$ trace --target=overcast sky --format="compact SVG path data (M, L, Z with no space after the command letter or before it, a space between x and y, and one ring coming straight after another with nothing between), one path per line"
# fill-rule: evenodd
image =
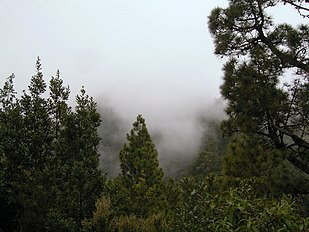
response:
M28 85L30 77L34 72L35 58L40 55L43 65L43 71L47 80L59 69L63 80L70 85L73 93L79 90L80 86L84 85L90 94L96 96L103 94L120 95L116 98L126 98L132 100L130 95L145 98L158 96L171 97L175 95L194 95L198 97L219 97L219 92L221 63L219 59L213 55L213 44L207 29L207 16L216 5L224 6L227 1L219 0L213 1L203 0L86 0L0 0L0 28L1 32L0 41L1 50L0 55L0 73L2 81L14 71L17 89L24 89Z

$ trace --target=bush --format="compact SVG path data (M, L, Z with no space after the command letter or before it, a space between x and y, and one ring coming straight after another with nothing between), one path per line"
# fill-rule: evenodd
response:
M172 231L309 231L309 218L303 218L300 216L295 203L292 197L284 195L279 200L275 199L269 199L262 197L257 197L251 185L246 181L241 181L238 187L231 188L222 192L218 191L210 191L207 181L195 181L191 178L185 178L180 181L182 193L182 206L178 208Z

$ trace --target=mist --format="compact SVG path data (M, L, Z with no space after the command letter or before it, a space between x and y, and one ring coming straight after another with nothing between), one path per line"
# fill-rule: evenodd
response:
M205 121L221 121L226 117L224 111L224 104L221 98L204 98L195 94L185 95L175 93L168 98L165 95L158 95L152 96L150 93L144 98L123 93L123 96L131 96L122 101L119 101L119 96L109 95L105 95L98 98L99 111L102 117L102 124L99 129L99 133L102 139L100 146L101 160L102 169L107 172L108 176L114 177L120 172L119 159L119 153L124 143L126 143L126 136L131 129L137 115L140 114L145 118L148 130L155 145L158 152L160 165L163 169L166 176L177 176L192 163L197 156L201 145L202 139L209 132ZM210 130L209 133L214 133Z
M217 118L223 118L223 110L212 105L220 97L219 88L221 81L221 69L223 62L213 54L214 48L212 39L207 29L207 17L212 9L218 5L223 6L227 4L227 0L207 1L198 0L194 1L127 1L123 0L115 1L106 0L80 1L69 0L65 1L55 0L39 1L35 0L25 1L6 0L1 2L0 13L3 34L0 39L3 48L0 55L2 81L13 72L16 74L16 90L19 92L27 86L31 77L35 72L35 60L38 55L42 60L43 73L47 81L59 68L64 84L70 86L71 96L70 105L75 105L74 99L83 85L88 94L94 97L102 114L102 126L100 130L101 141L100 148L102 155L102 167L112 175L119 173L119 165L113 165L118 159L119 152L138 114L142 114L146 121L148 129L157 148L161 165L164 169L166 174L171 173L196 155L205 126L201 125L200 118L212 114Z

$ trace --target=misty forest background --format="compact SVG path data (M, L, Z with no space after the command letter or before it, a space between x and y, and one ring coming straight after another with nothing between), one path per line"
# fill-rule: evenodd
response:
M281 6L293 8L301 18L309 20L309 2L305 0L251 0L231 0L226 8L214 8L208 18L208 28L214 40L215 54L227 61L222 69L223 83L220 88L222 97L206 109L201 106L200 114L195 116L201 138L192 137L193 149L181 140L181 136L167 127L163 129L168 132L163 137L161 125L154 125L148 130L145 118L139 114L130 128L110 105L98 105L82 86L74 106L69 105L70 88L61 79L59 70L47 83L43 77L41 59L36 60L36 73L31 77L29 87L20 94L14 90L14 74L8 77L0 92L0 231L186 231L309 231L309 28L307 24L292 26L288 24L275 24L268 10ZM174 121L163 123L168 126Z

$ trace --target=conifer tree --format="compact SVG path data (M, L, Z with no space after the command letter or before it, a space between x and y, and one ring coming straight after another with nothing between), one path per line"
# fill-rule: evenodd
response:
M7 231L13 231L17 228L16 224L18 224L18 213L21 208L21 204L17 201L19 183L21 183L23 175L23 159L20 155L20 150L23 149L23 139L24 139L22 131L23 125L21 115L21 111L18 99L16 97L16 92L14 88L14 81L15 75L13 74L8 77L2 89L0 89L0 126L1 168L1 177L2 175L0 186L0 229Z
M100 115L96 110L97 105L94 101L93 98L88 96L84 88L82 88L80 94L76 98L77 105L74 112L69 112L65 119L64 128L60 135L59 148L59 161L61 165L60 169L61 177L59 177L61 181L60 186L62 194L59 199L61 203L63 212L73 218L78 224L77 226L81 228L81 224L82 220L91 216L92 216L92 212L95 208L95 202L100 196L103 190L105 180L101 170L98 169L99 161L98 145L100 140L97 133L97 129L101 122Z
M163 170L159 167L158 154L149 134L144 120L141 115L138 114L137 121L133 123L133 128L127 136L128 144L124 145L120 153L120 159L121 165L122 175L127 178L130 183L134 184L138 182L140 178L145 179L147 187L150 187L162 181L163 174Z
M116 190L112 194L112 202L118 210L120 214L128 215L133 214L140 216L145 217L154 212L162 210L165 203L166 205L166 199L163 192L164 185L163 180L163 170L159 167L158 154L149 134L146 126L145 119L140 115L137 116L137 121L133 123L133 128L127 136L128 143L124 145L120 153L120 164L122 173L114 180L112 190ZM127 199L123 198L123 197L129 194Z
M223 137L222 130L220 129L220 125L221 121L214 120L204 119L204 126L207 128L204 133L201 140L200 150L198 156L193 164L191 168L190 173L195 176L204 178L207 174L212 173L220 174L222 170L222 154L226 148L229 139L227 136Z
M95 202L102 193L104 182L104 177L99 169L99 155L97 149L99 138L97 134L97 128L101 122L99 113L96 112L96 103L82 90L80 95L76 98L77 104L75 111L68 106L69 88L64 86L58 70L56 77L51 78L49 97L46 97L47 85L43 78L39 57L36 64L36 74L32 77L28 90L24 92L20 99L16 97L13 83L14 75L9 77L0 91L0 185L0 231L76 231L81 229L81 221L91 216L92 211L95 207Z
M224 82L221 88L221 95L229 102L226 111L230 118L223 123L225 132L234 133L240 132L261 137L275 149L286 152L288 162L305 174L309 175L309 161L308 157L309 147L309 109L308 105L309 85L309 62L308 45L309 27L306 23L295 26L286 23L276 24L274 19L269 15L270 9L279 7L280 3L284 2L287 7L291 7L303 11L301 15L308 13L308 1L275 1L267 0L263 1L257 0L252 1L236 0L230 1L226 8L217 7L210 13L208 25L214 40L216 54L229 59L224 67ZM291 77L287 84L281 85L284 80L287 76Z

